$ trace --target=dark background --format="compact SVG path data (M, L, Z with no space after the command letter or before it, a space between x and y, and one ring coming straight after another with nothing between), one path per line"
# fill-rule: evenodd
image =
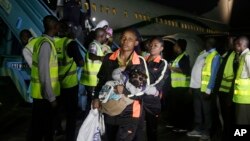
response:
M235 33L244 34L250 34L250 0L234 0L234 4L233 5L231 19L229 24L231 28L231 32ZM216 7L219 2L219 0L151 0L162 4L164 4L167 6L183 10L199 16L210 11L215 7Z

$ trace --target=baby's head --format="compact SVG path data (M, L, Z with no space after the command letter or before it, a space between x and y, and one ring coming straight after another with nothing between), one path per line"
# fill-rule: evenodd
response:
M145 87L147 83L147 75L141 71L137 69L134 69L130 71L129 74L129 82L136 87L139 88Z
M123 68L118 68L113 71L112 76L113 80L123 82L123 84L127 80L133 85L138 88L141 88L146 86L147 82L147 75L141 71L137 69L130 69L126 70Z

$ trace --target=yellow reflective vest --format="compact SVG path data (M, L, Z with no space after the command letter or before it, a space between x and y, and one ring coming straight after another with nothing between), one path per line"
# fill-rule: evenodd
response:
M38 40L40 38L37 37L35 37L31 39L25 47L26 48L32 53L33 53L33 49L35 45L35 44Z
M205 63L202 69L201 85L201 92L206 92L207 88L208 85L211 77L211 72L212 72L211 70L212 66L212 62L215 56L218 55L218 52L215 50L211 52L206 56Z
M58 57L58 69L60 85L61 88L71 88L77 85L78 83L77 70L77 66L72 57L69 57L67 53L67 49L68 45L72 40L72 39L65 37L61 38L57 37L55 39L55 45Z
M57 55L55 47L53 41L52 41L46 37L42 36L40 37L38 37L38 39L33 49L32 61L31 76L31 94L32 98L39 99L43 99L42 95L43 89L40 80L38 67L39 57L39 53L41 46L44 42L46 42L50 43L51 49L50 60L49 64L50 68L50 76L52 89L54 94L57 96L60 94L60 85L58 79L58 66Z
M185 75L186 74L175 72L172 71L171 74L171 84L173 88L180 87L189 87L190 83L190 77ZM185 52L181 54L174 60L174 61L172 65L172 67L178 67L178 64L179 62L183 57L186 53Z
M233 50L233 53L232 51L228 58L225 66L222 79L221 84L219 90L221 92L226 92L226 93L230 92L231 86L232 88L232 84L234 77L234 72L233 67L234 59L236 54Z
M241 78L241 75L243 71L243 68L245 64L245 57L248 55L250 55L250 52L247 52L247 53L241 56L240 58L239 67L237 72L235 81L234 90L233 102L243 104L250 104L250 78Z
M89 59L89 53L87 53L86 56L85 60L85 64L83 65L82 72L81 76L80 83L86 86L96 86L98 82L98 80L97 75L99 71L102 64L102 61L97 60L93 60ZM102 51L102 45L99 43L95 41L91 43L94 43L96 45L97 49L97 54L95 55L100 56L104 56L104 53Z

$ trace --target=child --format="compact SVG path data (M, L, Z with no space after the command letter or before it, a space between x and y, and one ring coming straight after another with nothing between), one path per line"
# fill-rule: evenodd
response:
M112 74L112 79L113 77L114 81L108 81L102 88L102 89L99 94L99 98L102 103L102 109L101 111L107 114L112 115L116 115L120 114L125 107L133 102L133 100L129 97L140 96L144 94L158 96L159 93L155 87L151 86L147 86L147 75L136 69L128 72L129 71L124 71L123 72L124 68L118 68L114 70ZM125 88L123 92L119 93L116 89L118 85L124 85Z

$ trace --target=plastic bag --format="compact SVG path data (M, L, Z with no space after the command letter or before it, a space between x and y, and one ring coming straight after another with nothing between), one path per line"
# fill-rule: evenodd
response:
M102 114L100 113L99 113L98 109L91 109L88 115L83 123L84 124L82 124L77 137L77 141L101 141L101 137L105 132L104 118Z

